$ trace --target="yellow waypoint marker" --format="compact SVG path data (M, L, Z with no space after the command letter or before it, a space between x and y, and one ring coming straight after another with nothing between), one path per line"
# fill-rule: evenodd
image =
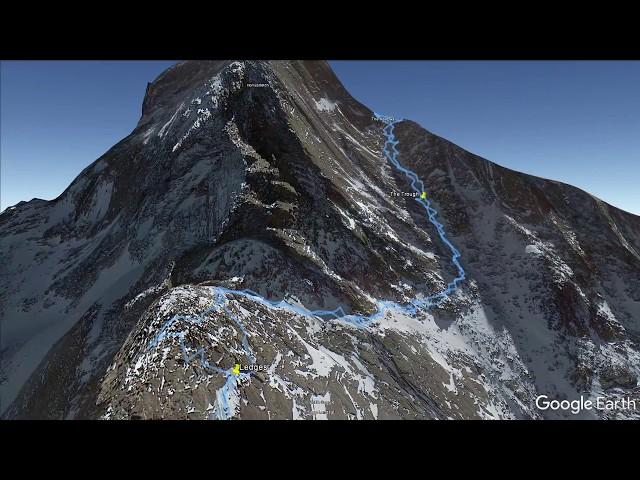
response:
M426 196L426 192L422 192L420 196L421 199L426 200L427 194Z
M235 364L232 370L232 373L235 375L239 375L240 373L240 364Z

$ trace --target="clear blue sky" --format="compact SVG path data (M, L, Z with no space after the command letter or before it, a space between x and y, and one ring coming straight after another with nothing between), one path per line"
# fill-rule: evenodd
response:
M561 62L401 61L332 61L331 65L352 95L375 111L396 117L411 119L468 150L509 168L573 184L627 211L640 215L640 62ZM35 197L50 199L59 195L78 173L133 129L139 117L146 84L174 62L1 62L1 208Z

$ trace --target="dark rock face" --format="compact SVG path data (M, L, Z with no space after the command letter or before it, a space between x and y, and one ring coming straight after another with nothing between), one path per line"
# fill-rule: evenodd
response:
M379 298L404 303L420 294L439 292L454 275L449 253L413 198L396 195L409 190L406 180L383 157L383 124L349 95L325 62L190 62L177 63L147 87L140 121L134 131L81 173L57 200L23 202L0 214L0 318L2 322L1 410L6 418L215 418L220 411L218 393L225 379L183 358L199 349L225 370L241 359L241 332L224 310L202 314L214 300L211 285L252 290L269 299L287 299L312 309L343 307L350 312L370 313ZM633 393L640 370L640 219L567 185L514 172L477 157L405 120L395 126L402 163L417 172L467 270L467 282L443 306L414 316L389 315L365 329L271 309L246 298L229 296L227 309L243 321L250 347L265 370L242 379L231 399L232 418L536 418L553 416L534 407L537 394L562 398ZM147 348L174 315L202 316L170 327L189 340L185 345L170 336Z

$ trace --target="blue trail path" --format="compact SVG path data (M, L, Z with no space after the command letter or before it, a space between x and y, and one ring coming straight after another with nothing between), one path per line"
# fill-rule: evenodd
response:
M416 298L404 305L391 301L377 300L375 312L369 315L347 314L341 306L333 310L310 310L302 306L293 305L285 300L270 300L248 289L236 290L216 286L210 287L214 295L214 301L204 312L196 316L175 315L165 323L148 345L148 350L157 347L162 340L169 338L178 338L186 367L197 359L204 370L226 376L225 384L217 390L212 418L229 419L235 415L234 403L238 401L238 382L248 379L251 373L245 372L234 374L231 368L225 370L209 362L203 347L195 349L185 344L186 331L169 331L172 325L180 321L195 324L203 323L206 315L215 312L225 312L241 331L243 351L250 365L255 364L255 357L249 345L247 332L241 320L228 309L228 295L244 297L273 309L280 309L307 317L317 317L323 319L338 319L363 329L382 317L390 310L412 315L421 309L430 309L438 306L457 290L460 283L465 280L465 271L460 262L460 253L447 237L443 224L436 219L438 213L426 197L424 184L414 172L401 164L398 159L400 154L396 147L399 143L394 133L394 128L398 121L376 114L377 118L385 124L383 131L386 139L383 151L384 157L400 172L406 176L413 191L419 195L415 199L425 211L427 219L433 224L441 240L451 252L451 261L457 270L457 275L443 291L421 298ZM190 355L189 350L196 350Z

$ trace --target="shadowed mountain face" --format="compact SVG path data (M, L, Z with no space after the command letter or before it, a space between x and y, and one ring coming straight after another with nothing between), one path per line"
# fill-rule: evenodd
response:
M465 268L467 280L441 306L412 315L391 311L365 328L272 307L253 298L228 294L221 308L213 286L251 290L265 298L322 310L342 306L347 313L372 314L379 299L405 303L443 290L456 274L449 252L413 195L406 178L383 156L385 124L348 94L325 62L189 61L172 66L147 87L140 121L132 133L84 170L57 200L23 202L0 214L0 294L1 344L0 411L5 418L571 418L604 418L613 412L584 411L577 415L536 409L535 398L542 394L559 399L638 396L640 321L640 218L619 210L571 186L511 171L471 154L406 120L394 125L400 162L418 175ZM225 371L244 360L250 350L255 371L239 376L233 391L226 390ZM617 413L620 418L638 416L629 411Z

